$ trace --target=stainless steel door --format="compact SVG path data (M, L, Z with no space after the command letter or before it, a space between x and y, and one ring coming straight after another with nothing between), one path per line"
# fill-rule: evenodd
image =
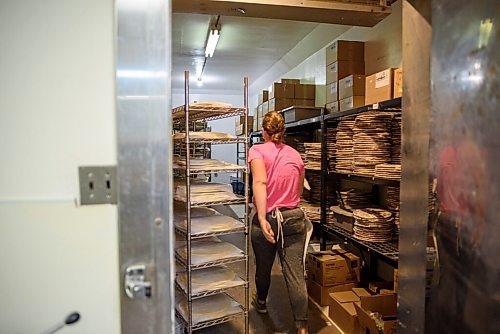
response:
M118 158L118 186L121 310L122 333L174 333L173 256L173 232L171 214L171 171L170 112L171 98L170 94L171 52L171 5L169 0L116 0L117 39L116 78Z

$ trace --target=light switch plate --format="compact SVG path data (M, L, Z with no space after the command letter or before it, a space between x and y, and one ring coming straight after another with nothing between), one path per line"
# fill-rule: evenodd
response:
M116 178L117 170L116 166L80 166L79 169L80 197L80 204L83 205L108 204L117 204L117 176Z

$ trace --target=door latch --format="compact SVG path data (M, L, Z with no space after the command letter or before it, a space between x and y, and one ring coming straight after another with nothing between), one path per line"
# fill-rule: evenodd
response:
M134 265L126 268L125 275L124 285L126 295L131 299L145 299L151 297L151 283L145 280L146 265Z

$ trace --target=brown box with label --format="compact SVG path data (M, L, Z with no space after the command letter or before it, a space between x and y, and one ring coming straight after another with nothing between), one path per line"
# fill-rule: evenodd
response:
M342 284L329 287L324 287L319 284L311 279L307 279L307 288L309 296L321 306L325 306L329 305L329 293L348 291L352 291L350 290L355 287L355 283Z
M401 97L403 93L403 72L402 68L399 68L394 71L394 79L393 96L394 98Z
M352 41L338 40L333 43L326 48L326 63L329 64L339 60L349 60L364 61L364 42Z
M274 99L272 98L281 99L293 99L295 96L295 84L293 83L275 83L270 86L269 95L269 100Z
M388 69L378 72L372 75L366 77L365 84L365 101L366 105L368 105L392 99L393 93L393 77L394 69L388 67Z
M263 90L259 95L259 102L257 103L261 104L267 101L268 101L269 97L269 91L267 90Z
M308 254L308 276L318 283L323 286L331 286L339 284L354 283L359 282L360 272L360 262L358 256L343 250L334 250L330 251L325 251Z
M337 82L333 82L326 85L326 103L330 103L333 102L338 101L338 86Z
M312 84L295 84L294 92L295 96L295 99L311 100L315 100L316 92L316 86Z
M396 294L387 294L383 295L360 296L360 302L355 304L355 308L358 316L359 323L362 333L367 334L397 334L397 301ZM382 316L381 331L376 322L371 316L372 313L377 313Z
M347 98L353 96L365 96L365 75L353 74L341 79L338 83L338 90L339 100Z
M339 108L338 101L333 101L335 102L330 102L326 104L326 109L327 113L335 113L339 112Z
M353 96L340 100L339 101L339 108L340 112L363 106L365 105L365 97L363 96Z
M291 106L294 104L294 100L292 99L288 99L274 98L269 100L269 110L267 111L279 111L286 108Z
M365 74L365 65L363 61L340 60L328 65L326 71L326 83L335 82L348 76L352 74Z
M364 296L370 296L370 293L364 289L360 288L354 288L350 291L330 293L329 302L329 316L340 328L344 333L361 334L355 304L360 302L360 298Z

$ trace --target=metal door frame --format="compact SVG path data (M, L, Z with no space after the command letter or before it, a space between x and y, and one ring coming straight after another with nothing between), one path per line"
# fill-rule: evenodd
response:
M174 333L174 292L172 283L174 278L172 208L171 116L171 0L115 0L116 37L116 85L118 169L119 249L121 316L121 333ZM124 274L127 267L141 263L146 266L146 280L151 283L151 298L131 299L124 293Z

